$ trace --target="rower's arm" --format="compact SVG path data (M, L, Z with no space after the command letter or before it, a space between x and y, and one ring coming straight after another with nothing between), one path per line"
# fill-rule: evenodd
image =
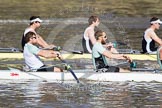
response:
M96 41L94 34L94 31L93 30L89 30L88 32L88 36L93 45L97 42Z
M50 48L55 46L56 45L51 45L47 44L47 43L41 36L37 34L38 38L37 39L38 46L39 45L44 48Z
M116 59L122 59L123 58L124 60L123 55L124 54L113 54L109 51L105 50L103 53L103 55L107 57L108 58L113 59L111 58Z
M56 58L59 54L60 56L60 53L56 51L50 50L41 50L36 54L39 56L47 58Z
M151 34L150 32L150 37L160 45L162 46L162 41L153 31Z
M113 59L111 58L116 59L125 59L129 61L130 62L133 60L128 56L121 54L114 54L109 51L105 50L103 53L103 55L107 57L108 58Z

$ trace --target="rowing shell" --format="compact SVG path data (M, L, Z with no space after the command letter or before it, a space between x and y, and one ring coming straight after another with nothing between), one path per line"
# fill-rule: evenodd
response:
M157 61L157 55L155 54L125 54L129 56L134 60L144 60ZM70 53L66 54L62 54L64 59L91 59L92 57L92 55L90 54L73 54ZM23 53L0 53L0 59L23 59ZM52 60L50 59L44 59L46 60ZM41 58L43 59L45 58Z
M161 73L147 72L138 72L120 73L101 73L95 72L92 70L74 70L75 73L78 78L81 79L97 81L122 81L120 82L127 81L135 81L139 82L144 81L148 82L153 81L162 82L162 75ZM1 81L3 79L22 80L37 79L41 80L52 81L64 81L75 80L71 73L67 72L60 73L58 72L25 72L12 68L9 70L0 70L0 77Z

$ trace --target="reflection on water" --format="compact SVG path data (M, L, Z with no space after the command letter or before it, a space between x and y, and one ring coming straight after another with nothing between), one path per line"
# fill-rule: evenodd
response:
M75 108L73 107L82 108L87 108L91 107L96 108L107 108L105 107L112 108L117 107L124 108L128 107L129 108L157 108L162 107L162 97L161 93L162 89L161 83L155 82L149 82L151 83L143 82L90 82L92 81L86 82L84 80L84 84L80 85L73 83L75 82L63 83L59 82L55 83L49 82L42 82L34 80L26 81L20 81L20 80L17 82L1 80L0 89L0 107L7 107L5 106L12 107L47 107L54 108L52 107L65 108Z

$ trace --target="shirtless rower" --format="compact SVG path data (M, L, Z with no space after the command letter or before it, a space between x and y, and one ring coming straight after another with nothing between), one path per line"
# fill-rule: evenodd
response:
M96 16L90 16L88 20L89 26L85 29L83 38L82 39L82 45L84 53L92 53L92 48L93 46L96 42L95 35L94 37L95 32L95 28L96 26L97 28L100 23L100 21L98 17ZM116 49L114 47L112 43L107 43L103 46L105 47L109 50L114 53L118 53Z

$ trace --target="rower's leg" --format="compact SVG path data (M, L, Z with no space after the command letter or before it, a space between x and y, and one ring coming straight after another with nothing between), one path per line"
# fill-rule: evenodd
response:
M64 71L60 68L56 67L55 66L53 70L55 71L53 72L62 72Z
M130 70L126 69L120 68L119 72L130 72Z

